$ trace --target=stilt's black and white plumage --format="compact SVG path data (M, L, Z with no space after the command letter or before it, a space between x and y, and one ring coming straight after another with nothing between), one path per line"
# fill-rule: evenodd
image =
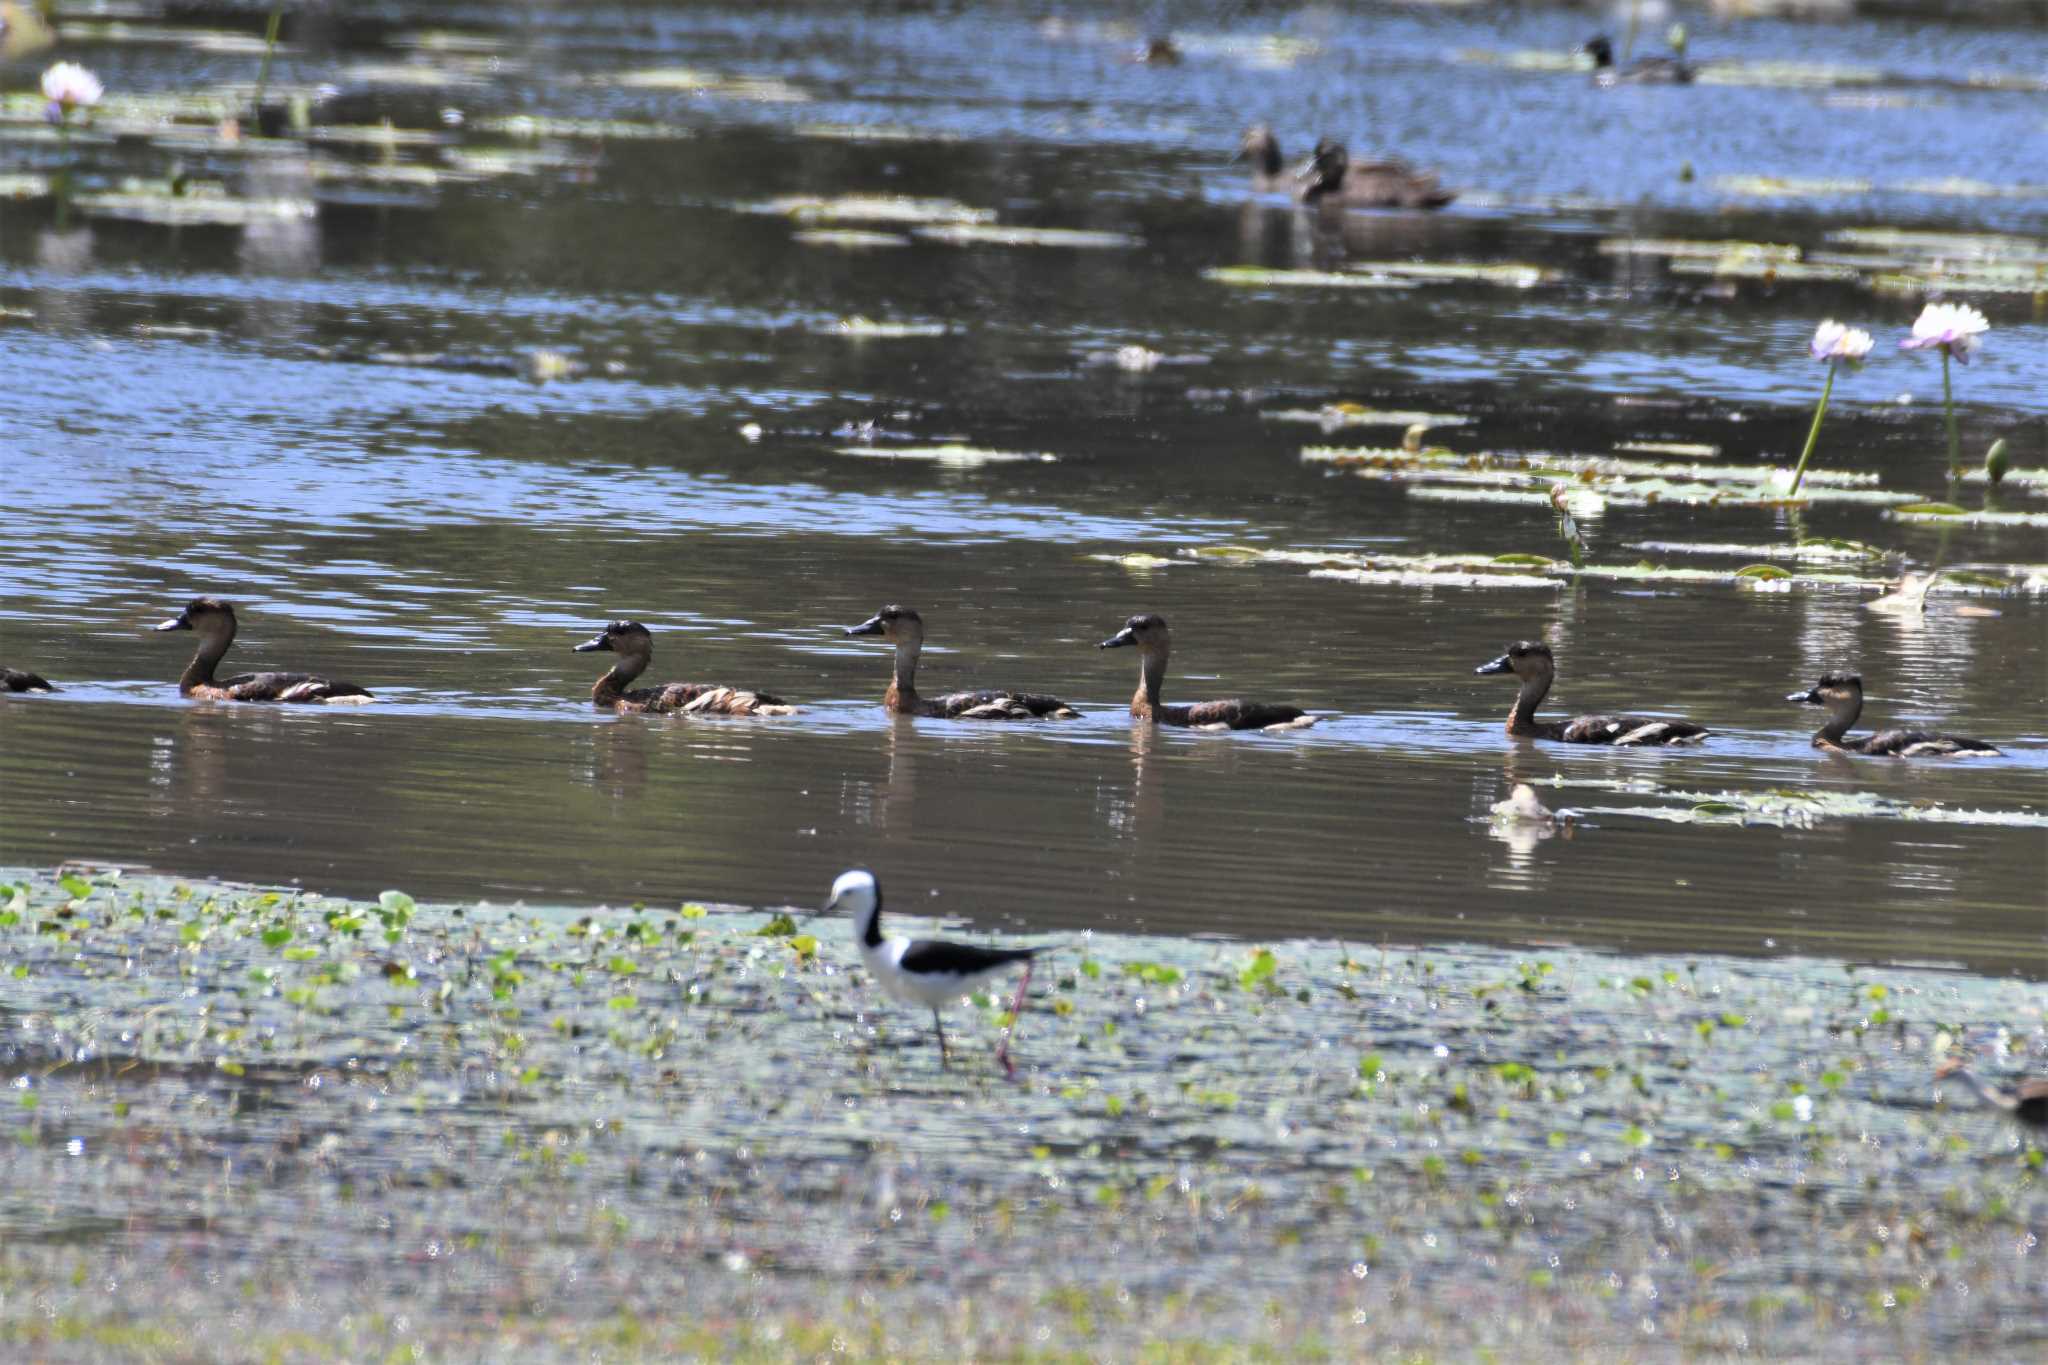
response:
M930 1008L944 1065L949 1065L940 1009L990 984L1020 963L1025 971L1010 1012L1015 1016L1029 986L1031 961L1038 948L990 948L948 941L885 937L881 931L882 895L876 876L866 869L853 869L837 877L824 910L849 912L864 964L884 993L896 999ZM1008 1059L1006 1036L996 1055L1008 1073L1015 1071Z

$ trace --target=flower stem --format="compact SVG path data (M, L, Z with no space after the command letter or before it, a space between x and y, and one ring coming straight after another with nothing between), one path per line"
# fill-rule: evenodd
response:
M1959 433L1954 410L1951 377L1951 347L1943 344L1941 348L1943 367L1944 400L1949 448L1949 476L1952 480L1960 477L1962 473Z
M266 92L273 61L275 47L279 36L283 6L280 0L270 11L266 30L264 55L259 70L253 105L254 110L260 111Z
M1802 482L1805 468L1816 446L1823 419L1828 407L1838 362L1830 360L1823 391L1816 408L1811 428L1795 470L1789 495L1796 497Z

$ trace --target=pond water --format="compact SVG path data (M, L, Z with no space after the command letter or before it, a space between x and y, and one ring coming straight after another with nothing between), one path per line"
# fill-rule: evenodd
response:
M2048 335L2033 284L2048 256L2042 29L1693 22L1700 85L1605 91L1525 54L1567 55L1595 21L1578 9L1173 7L1180 66L1133 64L1151 10L1047 5L384 5L291 15L272 81L310 110L315 139L221 138L199 101L174 133L163 101L254 79L262 6L78 7L62 49L109 84L95 130L60 143L22 94L0 127L11 171L76 174L70 213L35 195L1 203L0 661L50 675L60 694L0 699L0 863L114 862L267 884L580 904L809 903L849 863L885 868L897 901L992 928L1517 943L1928 961L2048 975L2048 538L2043 481L1946 485L1939 362L1893 349L1934 282L1989 315L1988 344L1955 378L1966 458L2003 436L2021 470L2048 466ZM1815 566L1856 582L1351 574L1365 556L1563 554L1540 479L1505 501L1487 469L1372 479L1301 455L1305 446L1399 446L1408 418L1355 426L1335 404L1442 415L1425 439L1456 452L1607 456L1633 443L1711 448L1634 459L1780 468L1796 458L1822 377L1804 341L1830 315L1877 333L1872 364L1838 381L1817 468L1999 517L1916 523L1871 500L1759 505L1760 475L1709 504L1692 481L1586 483L1591 564L1733 571L1811 536L1869 543L1887 557ZM1464 197L1441 214L1309 212L1248 190L1230 155L1251 120L1271 122L1291 155L1327 131L1434 166ZM233 599L244 627L230 664L316 669L370 686L379 703L345 711L187 705L173 686L191 637L145 633L198 591ZM1550 715L1619 708L1688 716L1716 732L1699 751L1584 752L1503 735L1512 687L1471 671L1516 638L1548 639L1561 665ZM655 674L769 688L805 708L774 722L610 717L587 703L595 668L569 648L615 616L655 631ZM1029 727L891 719L879 708L887 651L841 632L890 601L924 612L926 690L998 683L1059 692L1083 718ZM1283 735L1151 733L1124 715L1135 661L1094 647L1138 610L1174 622L1173 697L1255 694L1323 712L1315 729ZM1817 714L1782 699L1836 665L1862 670L1872 723L1931 725L1997 742L2003 757L1960 763L1828 759L1807 745ZM945 197L1011 225L1119 235L1091 245L1000 245L762 210L780 196ZM172 173L269 206L250 225L138 221L95 193ZM1567 837L1508 839L1487 817L1517 782L1586 813ZM1937 567L1968 571L1908 616L1869 610L1886 580ZM1204 277L1227 266L1361 273L1374 287ZM867 456L949 445L1054 458L983 464ZM1414 278L1416 264L1531 266L1515 280ZM1726 247L1672 256L1663 241L1748 242L1798 255ZM887 235L864 248L806 232L847 226ZM866 335L852 317L940 334Z

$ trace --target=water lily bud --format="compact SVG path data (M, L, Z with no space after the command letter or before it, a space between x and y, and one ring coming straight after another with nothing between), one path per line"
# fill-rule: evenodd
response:
M2000 483L2006 475L2010 467L2006 439L2000 438L1991 445L1986 454L1984 465L1988 481L1994 485Z

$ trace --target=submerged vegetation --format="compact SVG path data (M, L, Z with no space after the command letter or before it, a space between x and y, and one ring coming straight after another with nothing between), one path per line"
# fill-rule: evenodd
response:
M585 914L488 905L421 905L397 891L371 902L71 871L12 874L0 888L8 1184L0 1274L10 1289L0 1340L34 1354L64 1341L149 1342L176 1355L522 1353L524 1357L811 1352L837 1337L878 1354L1003 1356L1022 1334L1042 1353L1099 1352L1142 1341L1349 1354L1359 1345L1447 1355L1643 1332L1686 1352L1739 1352L1765 1333L1778 1353L2020 1349L2035 1291L2025 1239L2043 1163L1998 1116L1938 1100L1933 1065L1962 1045L1994 1076L2041 1062L2048 1020L2032 987L1912 968L1315 943L1250 946L1094 935L1056 948L1013 1043L1021 1080L1005 1084L989 1056L1004 1000L977 1002L991 1025L957 1031L954 1070L941 1071L921 1012L886 1003L863 976L843 921L670 905ZM162 1277L125 1273L138 1258L175 1267ZM1279 1317L1245 1311L1265 1299L1300 1305ZM224 1288L247 1317L212 1311Z

